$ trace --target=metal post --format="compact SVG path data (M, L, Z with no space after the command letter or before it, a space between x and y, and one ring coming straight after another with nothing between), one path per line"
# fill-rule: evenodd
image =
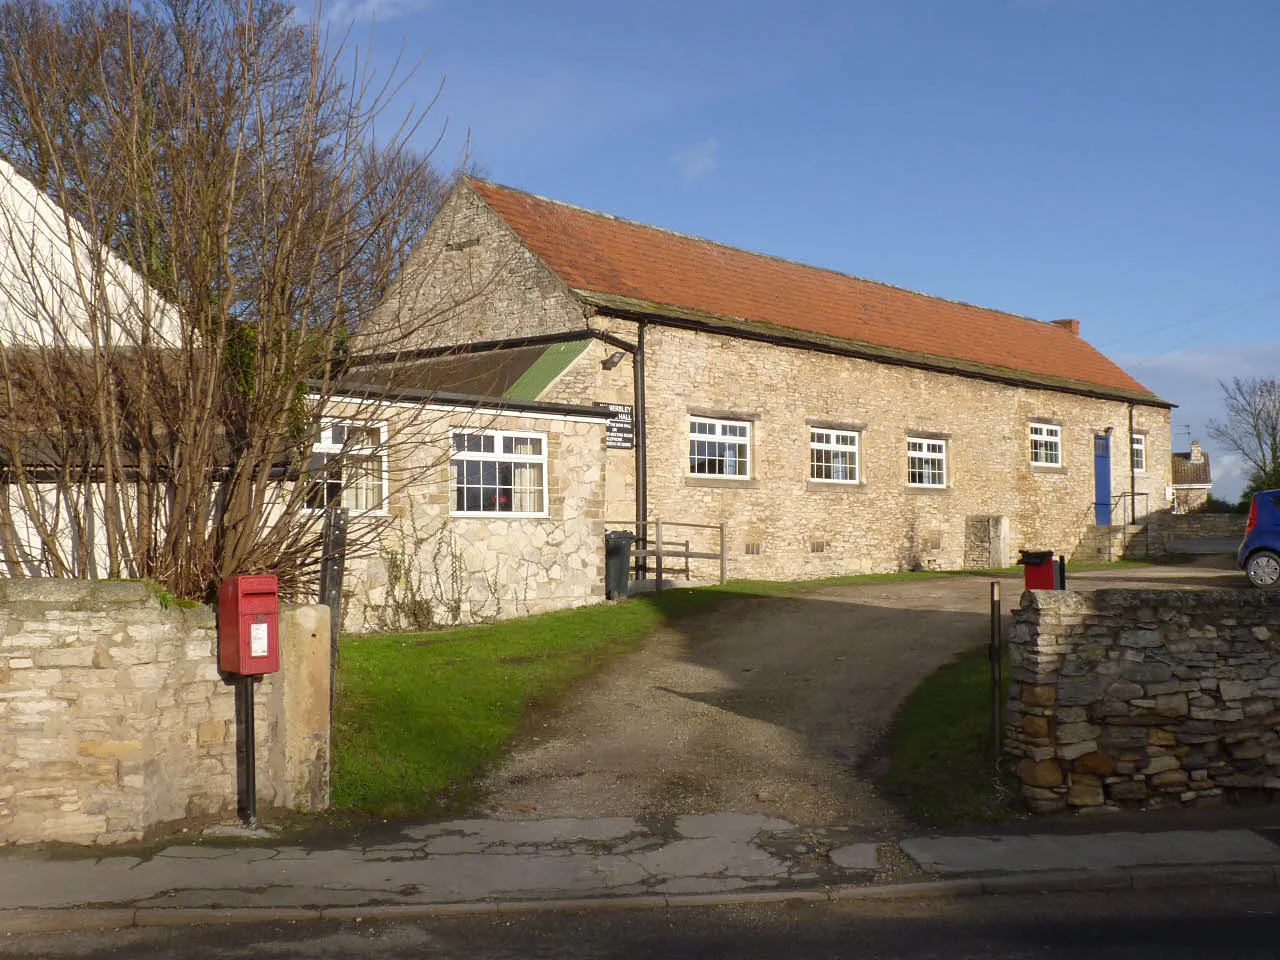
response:
M339 640L341 621L342 588L345 568L345 553L348 519L348 509L340 507L331 507L326 511L322 535L322 553L320 573L320 602L330 608L330 713L331 717L335 703L337 670L339 658Z
M994 580L991 584L991 620L989 650L990 676L991 680L990 709L992 758L993 766L998 766L1001 758L1003 713L1002 654L1000 584Z
M656 577L655 588L658 592L663 589L662 585L663 575L663 536L662 521L658 518L655 522Z
M254 676L241 676L236 680L237 718L237 747L239 796L238 801L238 815L245 825L251 828L256 827L256 767L254 697Z
M722 522L719 526L720 548L720 582L722 586L727 583L727 564L726 541L726 524Z

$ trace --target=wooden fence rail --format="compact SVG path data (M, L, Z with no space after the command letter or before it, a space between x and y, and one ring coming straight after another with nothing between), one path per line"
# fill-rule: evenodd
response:
M637 545L633 552L637 568L647 569L647 559L655 560L656 589L661 591L664 567L673 573L678 571L670 569L673 560L677 565L683 561L683 573L686 579L691 579L689 560L718 560L720 568L720 584L727 583L726 525L689 523L655 519L642 521L628 520L606 521L606 526L635 528L637 533ZM668 532L675 528L713 530L719 533L719 552L691 550L691 540L676 541L668 538ZM648 535L651 528L654 535Z

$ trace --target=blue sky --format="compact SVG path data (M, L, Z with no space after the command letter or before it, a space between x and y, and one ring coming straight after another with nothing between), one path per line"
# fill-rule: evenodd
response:
M330 12L340 19L377 12L372 51L387 64L399 48L427 58L399 104L430 101L443 77L444 90L418 141L426 149L448 120L438 159L451 168L464 150L494 180L580 205L901 286L1044 319L1078 317L1085 337L1174 403L1175 446L1186 447L1186 427L1203 440L1205 420L1221 414L1217 377L1280 374L1280 123L1280 5L1266 0L877 0L873 2L490 2L478 0L357 0ZM1209 443L1221 496L1239 493L1240 467ZM352 37L365 46L367 18Z

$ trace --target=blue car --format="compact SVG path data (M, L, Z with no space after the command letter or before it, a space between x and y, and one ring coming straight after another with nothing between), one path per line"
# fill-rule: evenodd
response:
M1238 550L1237 559L1238 566L1245 571L1252 585L1263 588L1276 588L1280 583L1280 489L1256 493L1252 499L1244 538Z

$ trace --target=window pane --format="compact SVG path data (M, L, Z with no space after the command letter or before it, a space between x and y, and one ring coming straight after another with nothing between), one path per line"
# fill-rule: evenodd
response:
M541 455L541 439L525 437L504 437L503 442L503 452L517 455L536 456Z
M462 512L542 514L545 508L545 468L543 463L509 459L545 456L544 437L510 436L497 432L488 434L455 434L455 451L453 481L458 490L454 509ZM459 443L458 437L464 437L464 442Z

